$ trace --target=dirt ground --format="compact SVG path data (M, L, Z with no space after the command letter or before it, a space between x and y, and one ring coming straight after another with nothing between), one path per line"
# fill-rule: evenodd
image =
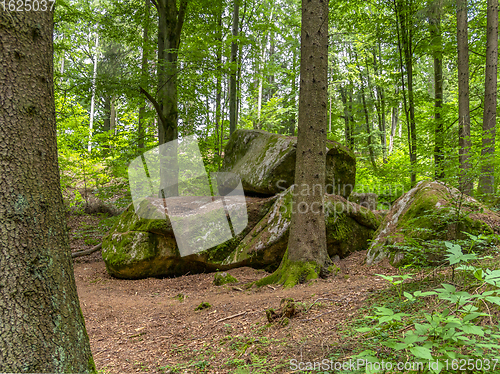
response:
M249 268L240 268L229 271L239 283L221 286L213 285L214 274L195 274L167 279L120 280L107 274L100 252L74 260L74 269L77 288L95 362L101 373L119 374L144 372L155 373L291 373L290 360L315 361L336 356L349 356L349 345L344 342L342 332L346 324L371 293L388 285L374 274L394 274L396 270L386 263L370 267L363 266L364 252L358 252L341 261L341 271L335 276L310 282L291 289L284 289L279 286L245 289L245 284L265 276L265 272ZM282 298L293 298L304 310L286 323L268 323L265 310L269 308L279 309ZM82 216L68 219L72 235L72 250L89 249L74 233L82 223L89 225L98 222L97 218ZM194 311L204 301L212 306L206 309Z

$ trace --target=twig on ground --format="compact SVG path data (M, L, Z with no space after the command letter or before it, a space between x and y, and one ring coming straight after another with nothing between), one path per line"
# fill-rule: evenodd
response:
M102 243L101 243L90 249L76 252L71 253L73 259L74 258L75 258L84 256L89 255L101 249L102 247Z
M246 311L233 315L217 320L216 323L217 323L231 319L241 316L247 313L247 311Z

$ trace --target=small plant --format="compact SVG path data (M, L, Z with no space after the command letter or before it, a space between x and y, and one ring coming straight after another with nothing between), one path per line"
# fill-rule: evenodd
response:
M412 279L412 274L408 274L389 276L384 275L380 274L374 274L376 275L391 283L397 292L398 294L399 299L402 300L403 294L403 282L408 279Z
M225 272L220 273L218 272L214 275L214 279L213 284L217 286L219 286L230 283L237 283L238 281L236 278Z
M185 300L186 296L184 294L180 293L178 294L172 298L179 300L179 302L183 302Z
M374 316L368 317L376 321L375 326L361 328L355 330L367 333L373 331L379 339L380 344L391 350L393 356L399 361L409 361L423 363L426 372L439 373L444 370L454 369L458 362L478 362L482 363L497 361L500 344L499 326L483 326L477 323L480 318L490 317L488 313L481 312L476 304L480 302L500 305L500 270L479 269L467 263L478 258L472 253L464 254L460 246L446 242L448 261L452 267L461 264L457 269L471 272L481 283L490 285L487 290L480 293L471 294L465 290L459 290L453 285L443 283L442 287L427 292L417 291L413 293L404 292L404 297L411 302L419 298L432 296L446 304L445 309L422 313L422 318L404 313L395 313L391 308L377 307ZM356 356L372 363L380 363L380 359L373 350L366 350ZM401 276L389 277L382 276L398 287L402 282ZM401 337L400 331L406 331Z
M211 305L207 302L202 302L202 303L198 305L195 309L195 311L203 310L206 309L211 308Z

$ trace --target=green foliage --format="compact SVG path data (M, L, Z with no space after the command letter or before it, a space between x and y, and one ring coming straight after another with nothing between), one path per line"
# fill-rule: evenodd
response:
M206 309L211 308L211 304L210 304L207 302L203 302L199 304L195 309L195 311L203 310Z
M476 292L470 293L466 288L458 289L455 285L443 283L442 287L429 291L404 292L405 302L413 303L422 298L428 299L432 297L440 301L440 305L444 304L443 308L425 311L421 314L396 313L389 307L376 307L375 315L367 317L375 322L374 326L360 328L356 331L363 333L371 333L381 345L388 349L390 359L394 362L421 362L424 366L424 373L452 372L457 369L455 363L460 362L491 362L497 358L500 347L500 326L480 324L482 319L491 317L488 307L488 314L480 309L481 304L487 305L500 306L500 271L479 268L470 264L479 258L473 253L463 253L460 246L447 242L448 253L447 257L451 266L460 265L457 269L476 278L482 287L477 288ZM373 363L381 363L381 359L373 349L368 349L355 356ZM402 280L396 275L395 277L384 277L396 286L402 284ZM475 236L476 241L483 240ZM367 369L367 373L376 371ZM435 365L429 365L430 361Z

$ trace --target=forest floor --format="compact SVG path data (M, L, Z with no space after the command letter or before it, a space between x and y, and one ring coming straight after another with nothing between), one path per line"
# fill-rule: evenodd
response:
M245 289L244 285L268 275L264 272L247 267L228 271L240 282L222 286L213 285L214 274L196 274L167 279L119 280L108 275L99 251L91 255L75 259L74 270L78 292L94 359L99 372L108 374L151 373L292 373L291 359L303 362L349 357L356 345L356 337L347 337L345 331L354 318L360 318L365 302L370 296L387 287L387 282L374 274L396 274L397 270L385 262L371 267L363 265L365 252L358 252L341 261L341 272L327 279L320 279L288 289L277 286ZM68 216L72 250L88 249L99 242L110 223L97 216L73 216ZM293 298L302 309L288 324L278 322L268 323L265 310L269 308L279 309L282 298ZM212 306L204 310L194 311L204 301Z

